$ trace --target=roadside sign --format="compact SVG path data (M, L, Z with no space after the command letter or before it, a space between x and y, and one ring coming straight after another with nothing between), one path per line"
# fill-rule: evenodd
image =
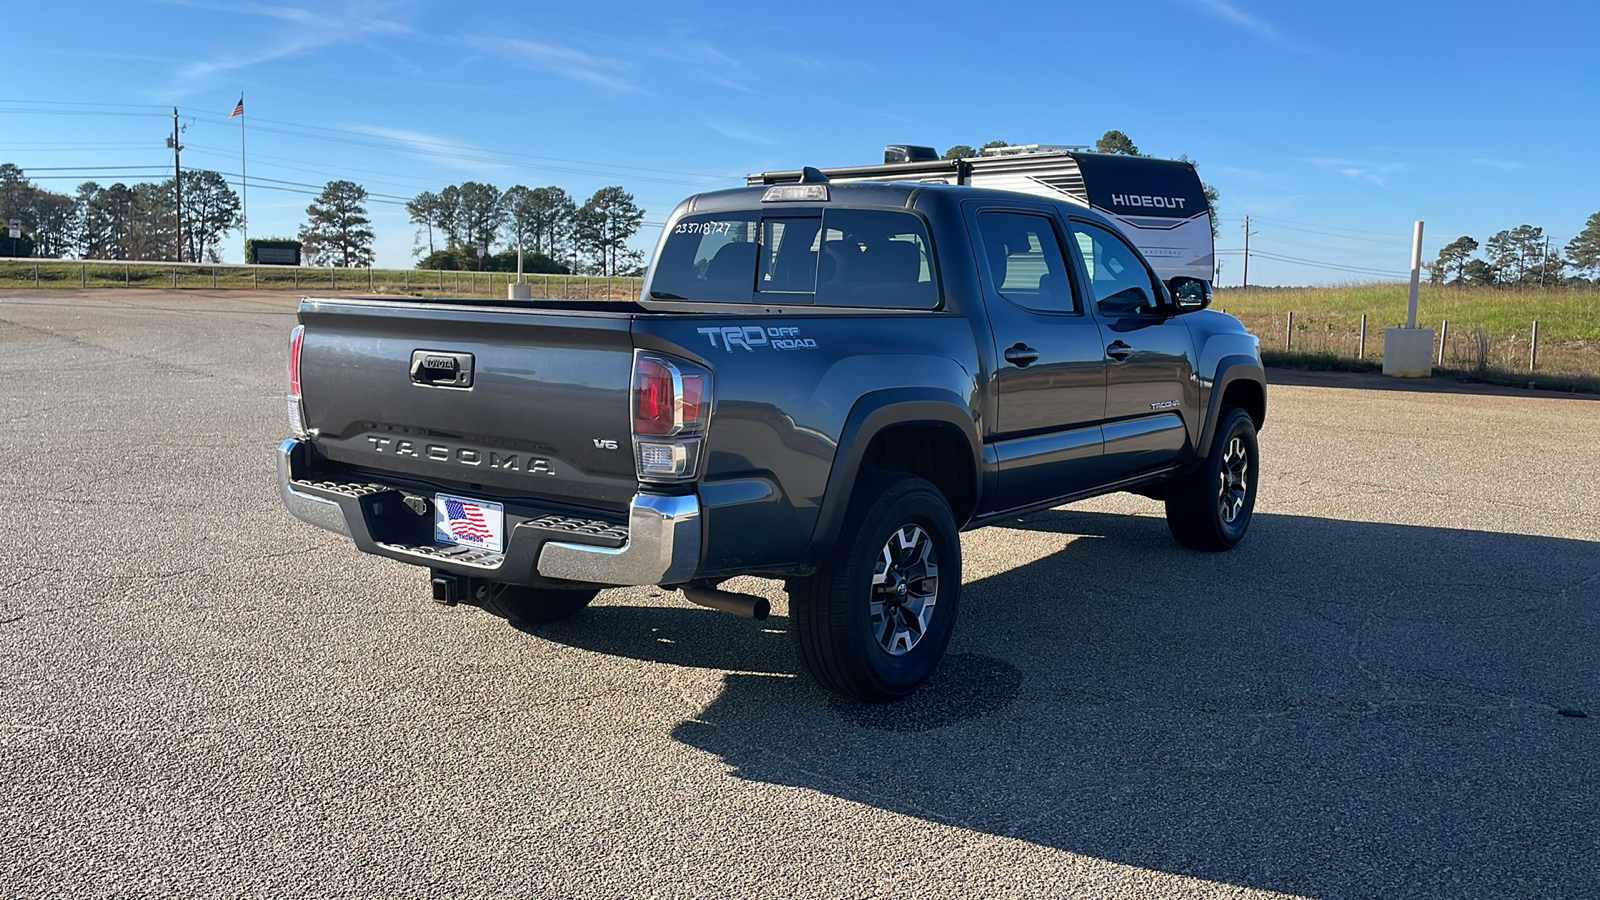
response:
M12 239L17 239L21 237L21 231L22 223L20 219L13 218L9 220L9 237Z

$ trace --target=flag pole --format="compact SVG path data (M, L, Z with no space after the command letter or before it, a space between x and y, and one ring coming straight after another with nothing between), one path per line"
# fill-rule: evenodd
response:
M245 142L245 116L243 109L244 96L241 92L240 104L241 132L241 152L242 226L245 251L245 264L251 263L248 257L248 187Z

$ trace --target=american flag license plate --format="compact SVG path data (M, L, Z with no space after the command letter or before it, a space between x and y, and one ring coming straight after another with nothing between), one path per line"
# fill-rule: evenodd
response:
M495 552L504 552L504 517L502 504L437 493L435 500L435 541L441 543L475 547Z

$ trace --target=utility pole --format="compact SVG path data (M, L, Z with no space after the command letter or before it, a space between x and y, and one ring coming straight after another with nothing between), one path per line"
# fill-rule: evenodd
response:
M173 115L173 133L168 143L174 151L174 172L176 240L176 248L175 261L182 261L183 231L181 187L181 169L180 156L182 147L179 141L179 115L178 108L174 106Z
M1250 217L1246 214L1244 227L1245 231L1244 248L1244 258L1242 282L1241 288L1248 288L1249 249L1249 240L1252 234L1250 226Z

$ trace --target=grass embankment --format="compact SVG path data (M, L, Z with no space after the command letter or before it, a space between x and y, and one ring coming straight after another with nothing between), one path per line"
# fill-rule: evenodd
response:
M1418 326L1435 330L1435 341L1444 340L1441 373L1468 379L1600 391L1600 287L1525 290L1424 285L1419 292ZM1262 341L1263 354L1271 363L1309 367L1361 370L1381 367L1385 329L1406 324L1409 287L1403 283L1323 288L1219 290L1213 305L1240 318ZM1531 359L1533 322L1539 323L1538 358ZM1361 315L1368 316L1364 358L1360 346ZM1294 313L1292 336L1288 326L1288 313Z
M471 297L506 298L508 284L515 280L515 273L424 270L299 268L275 266L178 265L106 263L51 260L0 260L0 289L137 288L175 290L211 288L297 291L309 294L331 291L428 297ZM637 298L642 279L636 278L528 274L525 278L536 297L627 300Z

